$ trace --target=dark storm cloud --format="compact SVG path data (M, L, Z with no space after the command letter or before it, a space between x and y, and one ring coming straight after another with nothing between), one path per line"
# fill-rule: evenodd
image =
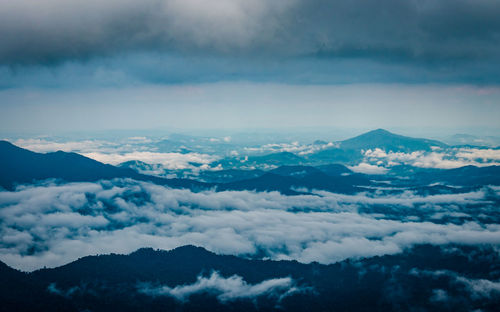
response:
M137 51L154 51L192 55L210 55L252 58L259 57L288 57L307 56L333 58L359 57L402 62L415 61L435 62L450 61L471 61L484 58L498 60L500 49L500 4L493 0L410 0L406 1L394 0L365 1L289 0L276 1L262 0L249 1L237 0L203 1L199 0L91 1L73 1L51 0L39 1L21 0L2 3L0 10L0 64L43 64Z

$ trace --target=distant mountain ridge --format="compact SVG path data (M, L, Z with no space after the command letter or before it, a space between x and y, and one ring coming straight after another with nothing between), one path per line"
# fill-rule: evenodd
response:
M0 141L0 186L11 190L16 184L23 183L32 183L40 180L51 179L59 179L69 182L92 182L100 180L106 180L117 178L130 178L141 181L149 181L159 184L173 187L200 188L208 188L212 185L196 181L179 179L167 179L140 174L133 170L128 168L120 168L99 162L76 153L69 153L60 151L46 154L33 152L16 146L6 141Z
M409 137L395 134L383 129L377 129L340 142L340 148L345 149L353 149L357 150L364 149L370 149L379 148L387 151L402 152L409 152L417 150L431 151L433 147L445 148L449 146L446 144L436 140Z
M345 165L357 165L363 158L362 149L381 148L388 150L410 151L415 150L431 150L435 147L445 148L446 144L433 140L413 138L397 135L382 129L377 129L347 140L341 141L338 146L319 151L312 154L300 156L290 152L282 152L242 158L229 158L218 161L225 170L201 171L196 175L180 175L174 179L149 175L157 172L172 173L140 161L130 161L118 167L101 163L78 154L59 151L45 154L33 152L16 146L6 141L0 141L0 187L12 190L16 184L25 184L47 179L54 179L69 182L90 182L120 178L129 178L140 181L147 181L175 188L187 188L195 191L215 188L219 190L242 190L277 191L291 195L298 194L297 189L314 189L345 193L353 193L364 190L359 186L371 186L371 180L391 179L394 183L421 187L427 184L444 182L453 185L476 187L483 185L500 185L499 168L495 166L478 168L474 167L449 170L410 170L402 166L393 168L385 175L371 176L353 172ZM407 182L398 179L398 175L404 176ZM264 164L264 169L260 169L259 164Z

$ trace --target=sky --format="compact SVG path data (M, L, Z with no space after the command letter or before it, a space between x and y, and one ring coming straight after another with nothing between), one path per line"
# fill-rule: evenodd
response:
M85 131L90 130L170 128L205 129L336 127L355 128L443 128L460 130L474 128L499 129L500 114L500 2L493 0L239 0L111 0L107 1L85 0L0 0L0 132Z

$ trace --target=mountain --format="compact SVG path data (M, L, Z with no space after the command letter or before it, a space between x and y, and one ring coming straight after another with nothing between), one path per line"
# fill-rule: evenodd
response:
M188 188L193 190L206 189L216 185L215 183L207 183L186 179L169 179L141 174L127 167L122 168L102 163L75 153L58 152L52 153L37 153L20 148L6 141L0 141L0 185L7 189L11 189L18 183L32 183L49 178L62 180L68 182L89 182L119 178L129 178L141 181L147 181L176 188ZM279 191L285 194L293 195L298 193L292 190L294 187L326 190L351 193L357 190L356 185L367 183L365 179L359 177L341 176L334 178L327 175L315 168L303 166L275 168L274 173L270 172L265 173L259 170L246 171L242 170L231 172L235 177L224 182L224 175L211 179L217 183L219 190L240 190ZM273 160L278 164L280 159L297 159L293 153L279 153L260 157ZM303 171L307 174L300 176L293 176L294 171Z
M245 311L418 311L470 311L474 310L495 311L500 303L500 293L492 291L482 297L476 297L462 281L498 280L500 276L499 255L492 247L449 246L445 248L427 245L419 245L396 254L356 260L347 260L329 265L314 263L305 264L294 261L257 260L216 254L199 247L185 246L168 251L145 248L127 255L116 254L85 257L63 266L51 269L43 269L27 274L12 270L16 273L9 277L8 283L0 285L10 296L1 298L10 302L10 307L23 306L31 302L35 302L30 311L47 311L46 307L51 304L56 307L69 302L71 306L66 310L93 311ZM433 300L437 289L447 294L446 306L438 300ZM172 297L187 292L193 293L181 301ZM281 288L268 286L288 280ZM160 292L143 292L143 289L159 289ZM220 300L224 295L233 296L232 300ZM0 262L0 269L7 267ZM0 280L5 281L4 275L0 275ZM58 295L60 302L53 300ZM263 292L266 287L272 291ZM199 283L201 277L206 279Z
M326 165L323 165L315 167L317 168L324 173L328 175L333 176L346 175L353 174L353 172L345 166L340 164L330 164Z
M433 147L447 148L447 145L441 142L434 140L425 139L408 137L395 134L383 129L377 129L352 138L340 142L340 148L346 150L351 150L372 149L379 148L386 151L403 152L410 152L420 150L427 151L431 151Z
M164 177L168 175L169 174L169 170L164 169L162 165L160 164L151 164L136 160L131 160L119 164L118 167L121 168L128 168L133 170L138 173L147 175L151 175Z
M324 190L339 193L351 194L363 190L358 186L365 185L370 185L370 181L365 176L360 174L331 176L326 174L317 168L305 166L283 166L267 172L257 178L218 184L218 190L245 190L268 191L278 191L283 194L293 195L301 193L299 189L304 188L310 190L314 189L319 190Z
M16 184L29 183L47 179L59 179L68 182L91 182L105 179L107 180L117 178L130 178L141 181L148 181L159 184L174 187L198 189L201 188L207 188L211 186L200 182L183 179L167 179L140 174L133 170L128 168L120 168L110 165L102 163L75 153L69 153L60 151L46 154L33 152L16 146L6 141L0 141L0 186L11 190Z
M458 168L445 170L441 169L437 169L417 172L412 179L413 183L436 183L441 182L449 185L468 186L499 185L500 185L500 166L488 166L484 167L468 166Z
M363 159L363 155L360 150L353 150L355 149L348 150L340 148L333 148L325 149L309 155L307 158L310 164L316 166L326 165L334 163L347 164L353 165L359 163Z
M449 146L439 141L420 138L414 138L395 134L383 129L377 129L346 140L337 142L331 146L321 149L309 154L299 155L289 152L285 152L273 153L265 155L242 157L228 157L210 164L213 168L219 165L226 169L233 169L238 168L267 170L274 167L288 165L288 166L305 165L314 166L329 165L333 163L348 165L355 165L362 161L364 157L362 151L365 150L379 148L387 152L391 151L398 152L431 151L436 147L441 148L446 148ZM323 144L325 141L315 141L313 145Z
M267 172L283 176L287 176L299 178L307 176L313 174L318 174L322 172L318 169L313 167L307 166L302 166L296 165L292 166L282 166L275 169L273 169Z
M396 152L430 151L435 147L446 148L447 144L434 140L408 137L395 134L383 129L377 129L343 141L336 142L335 147L326 149L307 155L307 163L314 166L325 165L335 163L354 165L362 161L364 156L362 152L364 150L379 148L387 152L391 151Z
M46 285L38 280L33 278L26 273L18 271L9 267L4 263L0 261L0 311L74 311L78 311L70 303L67 299L50 293L46 291Z
M256 178L231 182L226 183L222 183L218 185L217 190L223 191L228 190L248 190L261 192L268 191L277 191L283 194L288 195L296 195L301 193L296 191L295 192L294 188L304 187L301 182L297 179L292 177L287 177L275 174L270 173L266 173Z
M306 159L290 152L281 152L277 153L273 153L265 155L253 156L249 156L244 158L238 157L232 157L223 159L215 162L210 165L213 167L220 165L224 168L245 168L266 170L274 167L286 165L302 165L307 163Z
M212 170L204 171L200 171L199 176L198 174L197 180L212 183L224 183L250 179L256 178L262 176L266 172L258 169L251 170L231 169L226 170L220 170L210 171Z

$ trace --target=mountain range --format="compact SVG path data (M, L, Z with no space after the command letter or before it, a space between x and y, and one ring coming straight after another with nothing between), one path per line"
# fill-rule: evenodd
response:
M0 141L0 186L10 190L18 184L33 183L48 179L75 182L106 180L118 178L128 178L140 181L146 181L175 188L188 188L192 190L202 190L216 187L219 190L241 190L278 191L285 194L299 194L298 189L312 190L318 189L347 194L370 190L363 187L378 186L377 181L390 181L392 186L416 187L420 188L439 183L455 186L478 187L485 185L500 185L500 166L477 167L469 166L450 170L418 168L407 166L393 166L387 174L371 175L356 173L337 161L348 163L362 156L360 150L379 147L388 150L403 151L430 150L434 147L445 148L445 144L432 140L411 138L393 134L382 129L378 129L339 143L339 147L323 150L304 157L288 152L284 152L260 156L250 156L243 161L238 159L224 159L218 163L223 164L230 169L220 170L202 170L196 175L189 178L166 178L139 173L137 170L153 169L144 162L131 161L118 167L102 163L75 153L57 152L42 154L20 148L6 141ZM440 188L439 191L454 192L452 188ZM265 170L258 169L260 163L269 167ZM254 169L240 169L241 163ZM310 166L311 162L319 165Z
M57 268L39 270L29 273L20 272L0 263L0 311L10 311L13 306L16 311L107 311L111 310L128 311L302 311L306 310L323 311L397 311L417 309L428 311L470 311L478 308L484 311L495 311L500 301L498 293L482 297L470 293L468 287L456 287L457 275L463 279L478 280L482 278L499 279L500 257L487 248L450 246L448 252L436 246L420 245L399 254L356 260L348 260L329 265L314 263L306 264L290 261L255 260L216 254L199 247L186 246L167 251L144 248L128 255L111 255L88 256ZM437 300L432 300L437 290L448 293L449 298L445 307ZM438 279L424 272L442 272L447 269ZM224 286L229 280L232 286L228 289ZM190 294L179 298L181 293ZM156 294L151 289L160 289Z
M131 169L125 168L121 168L99 162L76 153L70 153L61 151L50 153L36 153L16 146L6 141L0 141L0 186L10 190L17 184L34 183L38 181L49 179L58 179L67 182L90 182L109 179L120 178L129 178L141 181L148 181L162 185L195 189L208 186L204 183L191 180L175 179L166 179L154 176L142 175Z

